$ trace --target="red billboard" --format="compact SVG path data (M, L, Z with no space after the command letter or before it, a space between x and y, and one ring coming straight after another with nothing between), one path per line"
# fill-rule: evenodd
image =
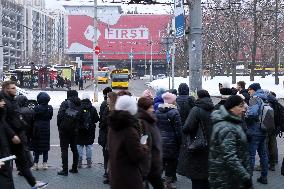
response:
M145 59L145 53L147 59L150 59L151 47L151 40L152 42L152 59L167 59L164 50L164 45L160 43L162 39L166 34L167 27L171 17L170 15L119 15L119 18L115 18L115 22L111 21L111 23L103 19L104 21L99 20L98 25L98 45L101 51L99 55L99 59L114 59L122 60L129 59L132 50L134 59ZM93 47L93 39L94 35L93 18L89 16L81 15L68 15L68 48L67 50L69 54L84 54L86 59L93 59L91 54Z

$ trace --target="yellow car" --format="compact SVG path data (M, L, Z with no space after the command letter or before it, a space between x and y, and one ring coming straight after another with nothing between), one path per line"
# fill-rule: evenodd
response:
M98 74L98 83L103 83L108 84L109 78L109 73L106 71L99 71Z

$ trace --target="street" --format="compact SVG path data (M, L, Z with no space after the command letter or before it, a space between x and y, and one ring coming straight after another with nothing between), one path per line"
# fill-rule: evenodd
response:
M79 174L71 174L67 177L57 175L57 171L61 169L61 157L60 152L58 132L56 124L56 118L58 110L59 109L55 109L53 118L51 122L51 149L49 153L49 158L48 162L49 166L49 169L45 171L44 170L34 171L33 172L37 180L41 180L49 183L48 189L73 189L77 188L88 189L110 189L109 185L103 184L103 175L104 171L103 166L103 161L102 148L97 144L98 126L96 130L96 140L93 146L93 168L85 168L79 169ZM278 138L279 159L279 163L276 167L277 170L274 172L269 171L268 185L261 185L255 182L255 189L262 189L266 188L273 189L282 189L284 184L284 178L280 174L280 168L283 156L284 156L284 138ZM132 80L129 89L132 94L136 96L141 96L142 93L146 88L143 80ZM17 175L15 170L14 172L14 178L16 189L29 189L29 186L23 177ZM177 189L188 189L192 186L190 180L182 176L178 176ZM70 151L69 162L69 167L71 168L72 159L72 155ZM256 181L256 177L258 177L260 173L255 171L254 177L254 181ZM108 85L100 85L100 90L101 90ZM92 87L90 87L85 90L92 90ZM217 98L213 100L217 103ZM98 111L100 107L96 107ZM257 159L256 162L260 162ZM42 161L40 158L40 162Z

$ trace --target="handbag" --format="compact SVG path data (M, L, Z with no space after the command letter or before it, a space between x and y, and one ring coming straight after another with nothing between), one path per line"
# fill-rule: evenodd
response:
M192 153L204 151L206 151L208 146L208 143L205 135L204 128L202 121L200 121L196 135L193 139L190 139L188 136L187 145L187 150Z

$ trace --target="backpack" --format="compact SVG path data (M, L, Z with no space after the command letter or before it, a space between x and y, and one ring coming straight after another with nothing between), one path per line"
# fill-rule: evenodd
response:
M284 108L278 101L274 101L270 103L270 104L274 111L274 119L275 127L277 134L282 134L280 133L284 132Z
M65 111L63 120L62 121L60 126L61 126L60 128L67 132L74 131L76 128L77 130L78 121L79 111L75 109L71 108L71 104L70 100L66 101L68 102L68 107Z
M91 114L92 110L84 109L83 110L82 116L83 118L83 124L80 124L81 128L80 126L80 129L84 129L88 130L90 126L92 121Z
M274 131L275 129L274 115L274 111L272 107L270 105L268 101L263 101L261 98L257 97L257 98L261 100L260 115L259 114L260 127L262 131L268 132L270 133Z

